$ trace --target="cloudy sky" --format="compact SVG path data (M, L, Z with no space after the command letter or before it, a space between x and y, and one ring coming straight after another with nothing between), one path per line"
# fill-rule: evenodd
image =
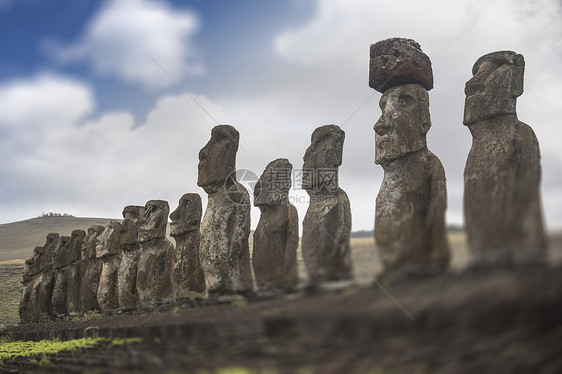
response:
M198 153L210 137L211 128L218 123L233 124L241 133L238 167L260 174L268 162L285 156L299 169L313 129L324 124L338 124L346 133L343 164L340 170L340 183L351 199L354 231L373 229L374 203L382 178L382 168L374 164L374 133L372 128L379 116L379 94L368 87L369 44L394 36L416 39L432 60L436 88L429 92L433 126L428 135L429 148L443 161L448 181L448 222L462 224L463 169L471 142L469 130L462 125L465 82L470 78L472 65L479 56L495 50L513 50L526 56L525 91L518 101L518 117L533 127L541 145L543 172L542 188L546 221L550 229L562 228L562 80L562 3L558 0L465 0L460 1L298 0L274 1L163 0L0 0L0 224L21 220L52 211L87 217L120 217L123 206L144 203L150 199L166 199L174 210L183 192L199 192L206 202L204 191L196 186ZM302 189L292 191L302 219L307 206ZM256 226L260 212L253 210L252 227Z

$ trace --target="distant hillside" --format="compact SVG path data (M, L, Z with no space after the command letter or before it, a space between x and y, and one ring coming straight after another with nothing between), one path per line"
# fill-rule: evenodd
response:
M31 219L23 221L0 225L0 260L27 259L32 255L33 249L37 246L42 246L45 242L48 233L55 232L61 235L69 236L73 230L79 229L86 230L93 225L100 225L104 226L109 219L103 218L84 218L64 216L58 217L44 217Z

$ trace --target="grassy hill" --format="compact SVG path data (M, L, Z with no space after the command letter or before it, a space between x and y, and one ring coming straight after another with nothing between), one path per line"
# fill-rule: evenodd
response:
M42 246L45 242L48 233L55 232L61 235L69 236L73 230L79 229L86 230L93 225L105 225L109 219L105 218L84 218L65 216L59 217L44 217L0 225L0 261L20 259L27 259L32 255L33 249L37 246Z

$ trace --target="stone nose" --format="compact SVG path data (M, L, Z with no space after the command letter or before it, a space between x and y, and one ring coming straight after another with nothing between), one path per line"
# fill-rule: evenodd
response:
M388 133L392 127L390 120L385 115L381 115L381 116L374 126L374 130L379 137Z
M481 91L483 87L483 83L481 81L479 76L473 76L465 85L465 95L469 96L477 92Z

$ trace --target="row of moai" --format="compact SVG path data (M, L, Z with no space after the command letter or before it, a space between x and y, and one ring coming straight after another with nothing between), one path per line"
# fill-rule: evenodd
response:
M23 297L19 312L23 321L93 310L107 311L180 298L252 292L256 290L292 290L298 285L297 252L299 237L297 209L289 202L292 166L286 158L269 163L254 187L254 205L260 208L261 216L255 232L252 257L249 248L250 222L250 200L248 191L236 180L236 159L240 133L231 125L218 125L211 131L211 139L199 153L198 184L208 195L208 205L202 220L201 198L196 194L186 194L180 200L179 207L171 215L171 236L175 238L176 246L166 239L169 206L165 201L153 200L143 206L127 206L123 212L124 222L110 221L106 226L74 231L70 238L50 233L44 247L37 247L32 258L26 262ZM369 85L383 94L380 100L382 114L375 126L375 162L384 168L384 178L375 204L375 242L387 275L438 275L446 269L450 258L445 219L447 202L445 173L440 160L427 148L426 135L431 126L428 91L434 87L431 61L414 40L394 38L371 45ZM540 169L538 143L530 127L517 120L515 109L516 98L522 94L524 59L510 50L483 55L474 65L473 76L467 83L464 122L473 134L473 144L465 170L465 212L468 243L473 255L471 268L491 268L528 264L544 264L546 243L542 221L539 189ZM302 253L311 286L352 281L352 256L350 250L351 216L349 198L339 186L338 169L342 162L345 133L336 124L316 128L304 156L302 187L311 197L303 222Z
M208 205L202 221L201 197L196 193L182 195L177 209L171 213L170 235L175 239L175 247L166 237L169 209L167 201L151 200L144 206L127 206L124 210L122 223L112 219L104 226L93 226L87 232L75 229L70 237L49 234L44 246L35 248L33 256L26 261L23 279L24 289L20 307L20 318L24 323L92 311L109 312L185 298L253 293L256 289L271 292L295 289L299 282L297 266L297 249L299 242L298 217L296 208L289 202L292 166L288 159L276 159L268 165L254 188L254 205L261 209L261 217L254 234L253 256L250 261L249 239L250 231L250 201L248 191L236 179L236 156L239 140L239 132L229 124L213 127L210 140L200 152L198 184L208 195ZM304 159L304 169L310 171L303 186L312 196L322 194L322 199L312 200L304 221L303 240L305 262L312 286L327 281L351 280L352 276L349 243L351 220L349 201L337 183L337 169L342 161L344 132L334 124L315 129ZM317 177L316 169L321 169L330 176L329 183Z

